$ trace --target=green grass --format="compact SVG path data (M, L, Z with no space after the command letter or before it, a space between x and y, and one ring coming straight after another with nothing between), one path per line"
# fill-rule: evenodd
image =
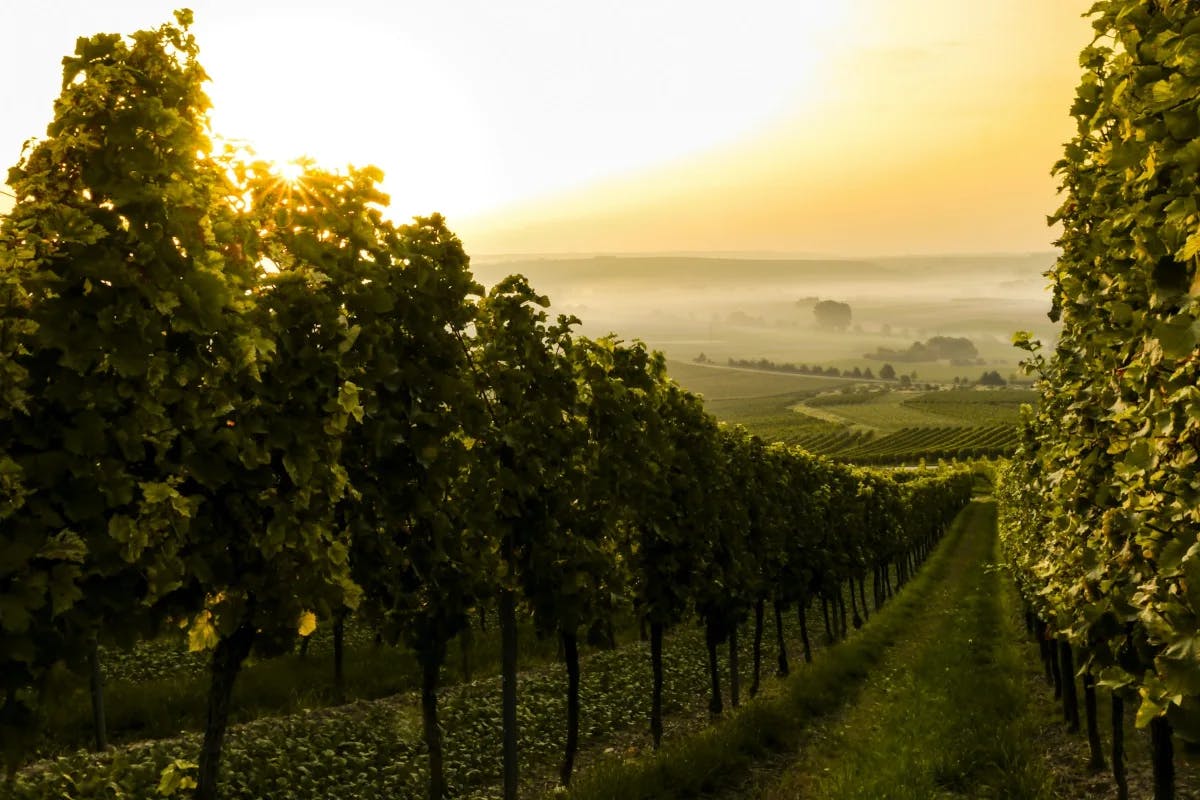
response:
M995 505L991 502L973 505L967 545L972 555L961 578L948 584L909 633L907 642L889 658L853 707L825 730L819 744L762 796L771 800L807 796L835 799L968 797L1043 798L1055 796L1036 747L1037 714L1024 695L1019 637L1012 624L1012 594L1004 588L1001 574L991 566L996 558Z
M583 800L693 797L735 787L747 778L755 764L771 755L792 750L813 718L837 709L878 663L891 645L901 638L910 622L919 614L928 596L944 577L968 525L965 511L918 575L856 635L834 647L810 664L793 672L776 693L751 700L723 721L687 739L667 743L657 755L627 760L614 757L579 777L569 796Z

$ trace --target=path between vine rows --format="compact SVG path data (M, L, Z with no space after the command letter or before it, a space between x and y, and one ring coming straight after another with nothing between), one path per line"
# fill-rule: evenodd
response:
M1054 797L1038 753L1040 735L1016 658L1021 658L1010 605L1014 599L994 565L997 557L994 501L978 498L964 513L971 514L963 535L956 541L944 575L899 638L840 710L814 721L805 732L798 750L762 764L747 781L721 794L721 798L845 798Z

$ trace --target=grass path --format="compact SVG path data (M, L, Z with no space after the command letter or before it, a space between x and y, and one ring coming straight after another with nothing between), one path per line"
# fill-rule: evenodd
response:
M808 728L793 761L781 770L769 770L738 790L737 796L781 800L785 798L1038 798L1055 796L1037 752L1035 710L1029 707L1020 669L1021 655L1011 607L1014 597L994 565L996 559L995 502L977 499L967 510L966 529L951 557L946 576L929 595L923 609L913 616L900 641L879 661L852 702Z
M578 800L658 800L662 798L716 797L741 798L752 796L763 784L758 777L776 775L793 760L808 730L816 723L852 703L860 687L897 644L906 640L911 621L921 615L934 591L946 581L975 513L969 509L959 514L946 535L912 581L905 585L862 629L815 658L812 664L794 664L791 676L773 685L772 689L696 735L665 742L662 751L630 759L618 756L599 762L574 782L570 796Z

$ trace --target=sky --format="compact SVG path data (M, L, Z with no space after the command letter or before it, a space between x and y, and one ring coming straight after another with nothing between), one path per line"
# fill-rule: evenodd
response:
M1043 251L1056 237L1045 221L1057 204L1052 168L1074 128L1068 112L1080 73L1077 54L1090 39L1085 0L642 0L618 3L587 0L370 0L308 1L192 0L201 62L209 74L215 133L248 142L269 159L312 157L325 166L374 163L384 169L394 219L441 211L472 254L682 252L868 255ZM148 0L0 0L0 75L0 166L17 163L24 140L44 134L61 81L61 62L79 36L152 27L169 19L173 6Z

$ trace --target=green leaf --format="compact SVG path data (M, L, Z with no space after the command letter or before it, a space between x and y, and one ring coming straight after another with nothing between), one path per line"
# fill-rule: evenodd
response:
M48 539L38 552L37 557L42 559L66 561L77 563L82 563L87 553L87 547L82 538L72 531L68 530L63 530Z
M219 634L213 623L211 613L206 610L197 615L192 622L188 630L188 652L198 652L212 649L219 643Z
M317 628L317 618L315 613L306 610L301 614L297 624L297 633L302 637L306 637L312 634Z
M197 787L197 781L190 773L198 770L198 765L192 762L180 759L175 759L162 770L156 792L163 797L173 797L180 793ZM190 12L187 13L190 20Z
M153 504L161 503L169 500L173 501L179 496L177 491L170 484L159 482L144 482L139 484L146 502Z
M1159 342L1165 357L1174 359L1178 359L1191 355L1197 345L1197 339L1194 327L1195 320L1184 314L1180 314L1167 321L1157 323L1154 328L1154 336Z
M72 564L60 563L52 568L49 586L52 612L54 616L60 615L84 597L82 589L76 584L81 572L79 567Z
M1200 254L1200 229L1189 236L1180 250L1176 253L1175 258L1180 261L1186 262Z
M1139 730L1149 725L1151 721L1165 713L1165 707L1155 704L1143 690L1141 698L1141 702L1137 710L1135 720L1135 725Z
M1123 460L1124 466L1138 470L1144 470L1150 466L1152 449L1150 442L1144 439L1138 439L1131 444Z

